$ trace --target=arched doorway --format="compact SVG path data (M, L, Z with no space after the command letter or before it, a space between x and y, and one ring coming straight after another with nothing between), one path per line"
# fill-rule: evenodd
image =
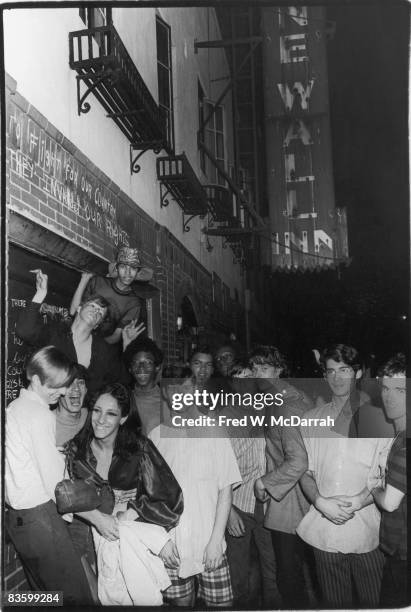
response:
M184 364L187 362L191 354L198 344L198 340L199 322L195 307L192 300L189 295L184 295L179 306L179 313L177 319L177 326L176 347L177 349L178 361Z

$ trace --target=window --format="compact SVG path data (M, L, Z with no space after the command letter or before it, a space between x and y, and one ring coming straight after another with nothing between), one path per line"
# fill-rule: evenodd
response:
M224 123L224 114L223 107L214 105L212 102L205 100L204 92L199 82L198 84L199 127L200 130L199 135L200 140L210 152L221 167L225 169ZM200 163L202 171L205 173L210 183L214 184L225 185L225 180L218 172L214 163L200 149ZM211 114L211 116L202 130L201 128L204 122Z
M171 31L169 26L161 19L157 15L156 20L157 58L158 84L158 98L159 106L165 118L168 147L172 152L174 149L174 128L173 105L172 74L171 37Z

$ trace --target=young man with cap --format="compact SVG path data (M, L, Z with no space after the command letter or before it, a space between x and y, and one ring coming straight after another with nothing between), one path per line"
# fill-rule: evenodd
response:
M70 313L74 314L80 302L93 294L99 294L109 302L109 312L101 328L101 332L108 344L114 344L120 341L123 328L132 321L139 322L144 308L144 302L140 296L139 285L146 283L152 279L154 273L150 268L142 267L138 248L122 247L118 252L116 260L109 265L109 274L105 277L95 275L89 272L83 272L78 286L71 301Z

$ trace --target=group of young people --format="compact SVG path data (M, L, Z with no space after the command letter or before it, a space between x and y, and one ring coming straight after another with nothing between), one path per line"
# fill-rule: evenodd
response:
M147 282L152 272L141 267L137 249L122 248L107 278L83 275L72 302L73 321L44 326L40 307L47 294L48 278L36 269L36 291L31 304L21 312L16 333L36 347L25 368L29 386L7 407L5 460L6 528L24 566L32 590L64 591L64 605L157 605L249 608L367 607L403 605L407 602L406 535L406 366L403 354L394 355L380 370L382 406L373 406L358 388L363 369L356 349L339 343L324 350L319 360L331 397L313 396L301 384L288 380L286 358L273 346L256 346L243 366L238 365L232 346L197 347L191 357L188 377L168 385L161 381L163 353L143 332L139 283ZM245 391L281 394L282 402L264 406L265 426L257 428L249 418L241 428L201 427L201 431L173 426L171 390L187 393L209 389L232 392L233 402L217 406L215 412L238 420L254 411L236 399ZM55 487L65 476L68 468L73 479L91 478L108 486L109 493L94 509L61 515L56 508ZM330 416L334 425L326 427L283 426L270 424L295 415L324 421ZM209 407L200 401L178 411L189 419L210 414Z

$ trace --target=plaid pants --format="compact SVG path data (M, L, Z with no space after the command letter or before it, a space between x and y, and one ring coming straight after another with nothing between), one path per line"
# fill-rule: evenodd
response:
M207 606L220 605L232 606L233 595L228 564L226 555L224 555L223 564L219 569L209 572L205 572L186 578L179 578L177 569L166 568L172 584L163 594L165 602L172 604L174 600L192 595L198 586L197 598L203 600Z

